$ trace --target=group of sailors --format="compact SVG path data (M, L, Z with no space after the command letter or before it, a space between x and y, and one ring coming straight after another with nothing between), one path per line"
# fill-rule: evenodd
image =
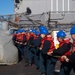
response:
M70 75L71 70L73 69L74 73L75 71L75 26L72 27L70 31L71 37L73 41L74 42L70 42L70 38L66 38L66 33L62 30L58 31L57 35L57 39L59 42L59 48L56 49L54 45L54 41L53 41L54 39L53 38L45 26L41 26L37 29L39 29L39 33L37 30L31 29L28 31L23 30L25 29L21 29L17 31L13 34L13 39L12 37L15 46L18 48L19 58L21 61L22 57L24 57L26 62L25 61L25 66L32 66L33 62L35 64L36 68L36 69L40 71L41 75L56 75L54 74L55 68L55 66L58 60L61 62L60 70L59 75Z

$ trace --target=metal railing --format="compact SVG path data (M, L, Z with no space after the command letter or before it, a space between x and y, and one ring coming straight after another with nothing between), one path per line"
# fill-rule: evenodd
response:
M48 17L47 21L45 22L45 24L43 22L42 23L40 18L44 15L44 14L51 15L52 13L57 13L57 12L51 12L51 11L40 14L36 14L36 15L25 15L25 13L19 13L20 14L0 15L0 20L2 22L2 21L8 21L10 26L18 27L19 28L23 26L23 27L32 27L33 28L39 27L40 25L46 25L46 26L49 29L50 28L50 29L55 29L55 28L58 28L58 29L65 29L69 27L69 28L74 25L75 25L75 23L74 22L71 22L71 23L65 23L65 24L64 23L61 24L61 23L58 22L58 20L63 20L65 15L65 13L75 13L75 11L70 11L70 12L66 11L65 12L59 11L58 13L60 13L61 12L62 17L61 18L57 18L57 19L51 19L50 16ZM18 16L19 18L22 18L23 15L27 20L24 19L23 21L25 22L28 21L31 22L32 24L29 25L29 24L28 25L25 23L24 24L20 24L20 22L22 22L22 20L20 20L18 22L15 21L15 17ZM39 16L39 18L36 20L31 18L35 16ZM48 23L48 19L49 19L49 23ZM38 22L37 20L39 20ZM52 23L54 23L52 24ZM69 26L69 25L71 25ZM39 16L40 15L40 16ZM64 27L65 26L65 27Z

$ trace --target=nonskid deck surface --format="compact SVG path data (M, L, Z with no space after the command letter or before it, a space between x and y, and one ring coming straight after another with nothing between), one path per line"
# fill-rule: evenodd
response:
M35 65L33 65L30 67L25 67L25 63L23 59L22 61L15 65L9 66L2 66L4 65L0 66L0 75L40 75L40 72L37 70L36 69ZM59 69L59 65L60 67L59 61L56 66L56 71L58 72L55 72L55 75L58 75ZM75 75L72 71L71 74L71 75Z

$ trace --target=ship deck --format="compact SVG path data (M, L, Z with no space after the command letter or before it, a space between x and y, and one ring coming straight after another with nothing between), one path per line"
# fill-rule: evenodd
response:
M0 65L0 75L40 75L40 73L37 69L36 71L36 68L34 64L30 67L25 67L25 61L23 59L22 61L15 65L8 66L6 65ZM60 71L58 70L60 65L59 62L56 64L56 71ZM72 70L71 75L75 75L75 74ZM55 72L55 75L58 75L58 72Z

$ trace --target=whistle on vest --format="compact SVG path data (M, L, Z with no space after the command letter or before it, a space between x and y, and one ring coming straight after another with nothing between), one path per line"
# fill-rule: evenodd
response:
M59 48L59 44L56 44L55 48L58 49Z

